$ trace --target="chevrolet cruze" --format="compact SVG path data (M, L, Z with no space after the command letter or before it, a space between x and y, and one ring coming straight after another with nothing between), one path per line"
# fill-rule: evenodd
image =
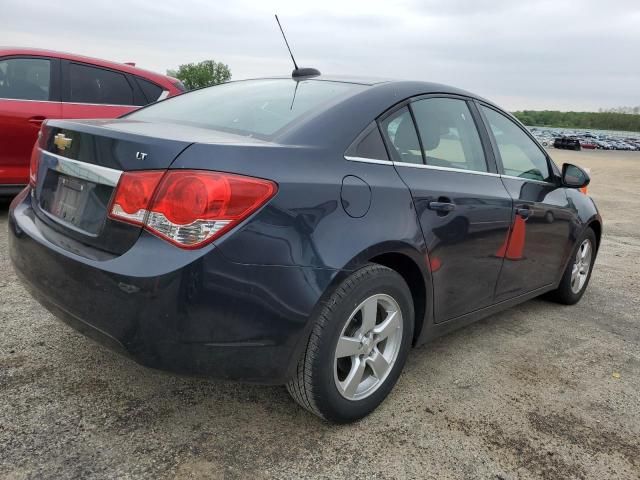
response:
M467 92L438 84L303 76L232 82L168 99L116 120L46 121L31 157L30 185L12 201L9 220L10 256L18 274L35 298L62 320L87 335L145 365L166 370L263 383L284 384L298 404L329 421L345 423L368 415L384 400L396 382L411 348L456 328L542 294L568 305L577 302L586 290L601 239L602 221L593 200L581 191L590 181L586 172L568 163L559 168L521 124L494 104Z

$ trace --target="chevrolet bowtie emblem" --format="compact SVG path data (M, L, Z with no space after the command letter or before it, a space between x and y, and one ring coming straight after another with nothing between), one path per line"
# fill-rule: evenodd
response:
M72 143L72 139L71 138L67 138L63 133L58 133L54 138L54 143L58 148L61 151L63 151L70 147Z

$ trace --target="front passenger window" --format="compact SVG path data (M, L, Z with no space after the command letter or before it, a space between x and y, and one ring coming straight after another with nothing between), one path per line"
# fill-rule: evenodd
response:
M490 108L481 106L495 139L501 158L505 175L541 181L550 181L551 177L546 156L541 150L518 125L503 115Z

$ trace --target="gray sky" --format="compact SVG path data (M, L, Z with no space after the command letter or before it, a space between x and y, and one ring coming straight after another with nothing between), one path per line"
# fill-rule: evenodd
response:
M164 73L167 68L211 58L229 64L235 79L289 73L292 67L272 14L278 13L300 66L313 66L325 73L428 80L446 83L475 92L511 109L596 110L603 107L640 105L640 0L413 0L323 0L314 2L241 0L214 1L194 0L115 0L107 1L79 0L0 0L2 17L0 45L23 46L55 49L118 61L135 61L139 66Z

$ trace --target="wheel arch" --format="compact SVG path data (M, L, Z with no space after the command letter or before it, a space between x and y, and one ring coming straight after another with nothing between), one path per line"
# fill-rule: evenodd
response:
M399 273L407 283L410 289L414 303L415 319L413 344L414 346L422 342L421 334L433 319L433 310L428 307L433 304L433 295L431 274L427 267L429 263L426 254L422 254L417 248L407 243L394 241L373 245L354 256L349 262L336 272L320 297L309 318L315 318L318 313L342 282L354 272L370 263L383 265ZM313 327L313 322L308 322L294 349L288 369L288 375L292 375L299 360L302 356Z
M433 304L429 300L427 282L421 269L413 258L403 253L397 252L387 252L375 256L369 259L369 263L374 263L382 265L395 271L402 276L409 288L413 299L415 319L413 339L414 346L420 337L427 315L427 305Z
M598 219L593 219L587 224L587 228L591 228L594 232L596 237L596 250L599 250L600 245L601 241L602 231L602 224L600 220Z
M369 263L376 263L392 269L402 276L410 289L414 303L415 317L413 345L416 345L421 339L421 335L428 324L433 321L433 310L429 306L433 305L433 293L431 272L429 268L429 259L427 253L423 249L424 245L414 245L408 242L396 241L387 241L371 246L355 255L344 268L350 273Z

